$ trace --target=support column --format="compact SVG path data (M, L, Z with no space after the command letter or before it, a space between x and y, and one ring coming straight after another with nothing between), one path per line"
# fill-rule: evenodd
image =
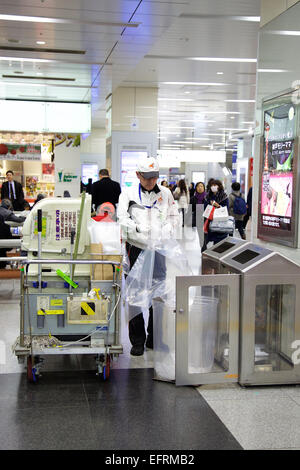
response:
M129 185L135 174L135 170L136 162L140 154L145 154L156 157L157 153L157 130L158 126L157 105L158 88L119 87L113 93L107 97L106 104L106 166L109 170L112 178L124 185Z

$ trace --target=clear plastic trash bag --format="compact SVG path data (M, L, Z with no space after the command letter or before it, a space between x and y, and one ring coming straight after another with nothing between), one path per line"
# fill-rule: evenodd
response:
M191 275L192 271L189 267L187 260L180 246L176 240L168 240L161 244L157 244L148 249L142 251L138 257L133 267L127 275L123 292L123 298L128 306L126 310L128 314L128 321L141 312L146 310L152 305L152 301L155 296L164 299L172 297L175 298L176 280L176 276L185 275Z
M202 296L199 296L199 289L192 288L192 295L189 296L189 320L188 343L188 373L208 373L212 371L214 363L217 328L217 318L218 298ZM175 381L175 370L176 364L175 353L176 327L175 298L170 297L164 300L157 298L153 299L153 334L154 354L153 358L155 374L156 378L167 381Z

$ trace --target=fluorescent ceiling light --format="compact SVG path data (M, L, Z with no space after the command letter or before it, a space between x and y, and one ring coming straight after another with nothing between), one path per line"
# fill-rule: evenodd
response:
M170 85L178 85L201 86L224 86L229 84L223 83L204 82L162 82L163 84Z
M203 135L214 136L224 136L225 133L203 133Z
M214 20L219 19L224 21L225 20L239 21L254 22L260 22L260 16L239 16L235 15L213 14L194 14L184 13L180 15L180 19L181 18L204 19L209 20L209 19Z
M162 131L164 132L159 132L158 136L159 135L178 135L178 132L168 132Z
M223 72L217 72L217 75L223 75L225 73Z
M229 131L246 131L250 130L248 128L246 129L230 128L220 128L220 130Z
M191 99L185 98L187 99L181 98L158 98L158 101L190 101L190 102L195 100Z
M44 41L36 41L36 44L40 45L44 45L47 43Z
M257 101L255 100L250 100L242 99L238 99L236 100L225 100L225 102L243 103L254 103Z
M203 140L211 140L210 138L206 137L191 137L189 138L185 138L185 140L200 140L198 141Z
M211 120L181 120L181 122L191 122L195 124L204 123L214 123L217 121Z
M264 31L264 34L272 34L276 35L291 36L300 36L300 31L292 30L270 30L268 31Z
M288 70L280 69L257 69L257 72L262 73L281 73L288 72Z
M70 19L62 18L55 18L34 16L16 15L10 15L0 14L0 21L12 21L42 23L68 24L82 24L101 25L108 26L131 27L138 27L140 23L138 22L133 23L115 22L94 21Z
M0 57L0 60L3 61L10 61L15 62L13 61L30 62L35 62L48 63L55 62L54 60L46 59L38 59L28 58L10 57Z
M243 121L242 124L254 124L254 121Z
M206 111L202 113L205 115L208 114L241 114L241 112L233 111Z
M195 129L195 127L179 126L167 126L164 128L169 129L193 129L191 130Z
M217 62L237 62L256 63L257 61L257 59L253 58L224 58L200 57L188 57L185 59L190 60L198 61Z

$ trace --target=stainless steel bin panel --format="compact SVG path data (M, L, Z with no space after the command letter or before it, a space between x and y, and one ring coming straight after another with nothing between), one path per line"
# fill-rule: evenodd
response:
M176 278L176 346L175 359L176 385L191 385L236 382L238 378L238 344L239 322L239 275L219 275L209 276L184 276Z

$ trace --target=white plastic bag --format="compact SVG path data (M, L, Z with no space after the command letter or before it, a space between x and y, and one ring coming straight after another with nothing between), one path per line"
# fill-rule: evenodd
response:
M228 211L226 206L218 208L215 208L213 215L213 220L216 221L224 221L228 220L229 214L228 216Z
M98 222L92 219L88 222L88 231L90 235L90 242L93 244L102 244L102 249L104 254L121 254L121 242L120 227L117 222Z

